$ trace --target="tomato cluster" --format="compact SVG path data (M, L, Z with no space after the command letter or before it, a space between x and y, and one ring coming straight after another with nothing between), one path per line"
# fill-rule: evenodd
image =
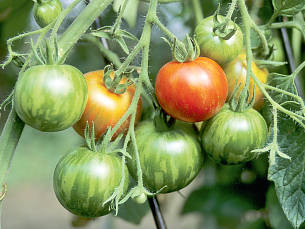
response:
M93 137L91 143L103 137L108 128L113 128L121 119L130 107L136 91L136 85L129 85L122 94L115 93L106 83L104 69L83 74L71 65L39 65L31 67L21 74L16 85L14 95L14 106L20 118L29 125L41 131L59 131L73 126L74 130L87 140L88 147L82 147L62 157L58 163L54 173L54 190L59 201L68 210L74 214L85 217L96 217L108 214L111 210L109 199L122 186L122 197L126 194L129 184L129 174L137 181L141 168L143 184L149 192L167 193L180 190L192 182L201 170L204 160L204 152L217 162L224 164L234 164L246 162L259 156L253 150L264 146L267 138L267 126L263 117L253 108L238 110L226 103L231 96L237 84L241 84L241 88L233 95L238 97L245 84L247 64L246 56L243 52L243 35L238 25L231 21L226 24L228 30L218 31L215 27L215 20L213 16L202 20L194 31L200 50L200 57L180 62L174 60L167 63L159 70L155 83L155 94L159 105L156 105L158 110L153 118L139 123L136 127L132 141L127 147L127 151L131 156L125 165L117 151L113 152L106 147L99 151L89 146L88 130L92 130ZM60 13L61 7L58 0L37 2L34 9L36 22L42 27L52 23ZM259 109L263 102L263 94L255 85L254 81L250 80L249 89L249 101L255 96L254 108ZM130 117L128 117L111 137L112 142L119 136L126 134L130 125ZM261 69L253 62L251 67L253 72L264 84L267 80L268 70ZM142 110L142 101L140 97L135 110L135 126L140 119ZM199 134L192 123L205 121ZM134 197L140 201L146 201L146 192ZM216 16L218 23L225 22L225 17ZM127 79L123 77L118 84L125 84ZM47 9L50 14L40 13ZM114 73L111 73L109 78L113 80Z

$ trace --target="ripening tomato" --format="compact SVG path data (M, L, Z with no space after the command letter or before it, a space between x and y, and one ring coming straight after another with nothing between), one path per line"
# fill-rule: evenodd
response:
M247 65L246 54L242 53L234 60L225 65L224 70L226 74L228 82L229 89L228 98L231 96L234 89L236 82L237 84L241 83L244 87L246 79ZM267 69L260 69L253 61L252 64L252 70L253 72L258 78L262 83L266 83L267 81L268 72ZM260 89L256 86L255 87L255 100L254 105L253 107L257 110L258 110L262 107L264 99L264 96ZM249 102L252 98L253 94L253 88L255 84L252 78L250 80L249 89L250 96L249 98ZM241 86L240 91L241 93L241 91L243 87L242 88Z
M121 94L117 94L107 89L104 84L103 80L104 74L104 70L98 70L84 74L88 87L88 101L84 112L83 113L81 118L73 127L77 133L83 136L87 120L90 126L91 126L94 121L95 133L95 137L98 139L104 134L108 127L113 127L121 118L124 115L131 103L135 92L135 86L133 85L129 86L125 93ZM122 124L114 136L115 137L121 133L127 131L130 121L130 117ZM138 103L136 118L136 122L140 119L142 108L142 103L141 98ZM125 82L125 79L122 79L121 83Z
M205 57L200 57L192 61L181 63L174 61L165 64L160 70L157 76L155 84L155 91L158 101L163 109L171 116L177 119L188 122L199 122L208 119L217 113L225 103L228 91L227 79L223 70L215 61Z
M208 57L214 60L221 65L222 65L232 60L237 57L239 53L241 53L243 46L243 35L240 27L231 20L229 21L228 26L231 29L235 28L236 30L234 34L229 39L225 39L219 36L213 31L214 27L214 16L209 16L211 17L204 18L197 26L195 30L195 36L197 41L200 48L200 56ZM220 22L224 22L225 18L224 16L218 15L217 18Z

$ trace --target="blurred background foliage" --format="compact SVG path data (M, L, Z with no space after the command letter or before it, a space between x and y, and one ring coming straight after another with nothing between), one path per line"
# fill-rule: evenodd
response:
M244 165L228 166L218 165L207 159L201 173L191 185L177 193L158 196L169 228L247 229L262 229L266 228L283 229L288 229L292 228L285 217L277 199L273 186L267 179L268 159L266 155ZM57 162L62 155L71 151L83 143L81 138L71 129L56 133L45 133L26 127L23 133L14 158L9 175L8 184L8 193L5 200L3 219L4 229L27 228L33 229L40 228L71 228L71 225L78 226L83 225L88 228L155 228L153 220L147 203L143 205L137 205L131 200L119 209L119 217L107 216L90 222L86 219L74 217L61 207L54 195L52 185L52 175ZM0 0L0 60L3 61L7 56L6 40L15 35L39 28L32 16L32 11L33 2L29 0ZM181 3L164 4L159 6L158 12L161 19L171 31L181 39L188 33L192 33L195 26L195 22L191 0L186 0ZM81 40L70 54L67 62L79 68L82 72L86 72L102 68L108 63L94 46ZM163 36L158 29L153 29L150 57L150 76L152 81L162 65L171 59L171 53L167 44L159 37ZM132 9L134 16L123 23L124 27L139 37L144 23L144 17L148 4L144 2L133 1L139 7ZM11 64L6 68L0 70L0 100L2 101L11 91L18 75L18 68ZM270 1L266 0L247 0L252 15L257 22L261 23L266 21L272 13ZM225 13L229 0L201 0L204 16L212 15L220 2L222 3L221 12ZM108 7L102 16L101 25L112 25L116 15L112 7ZM81 2L65 21L61 29L62 32L86 5ZM117 44L109 41L108 46L124 60L124 54ZM15 43L14 49L25 50L29 48L28 39ZM298 51L297 62L304 60L304 44L295 45ZM1 113L0 127L3 128L8 112ZM271 69L283 73L288 71L287 66L279 69ZM68 5L73 0L61 0L64 6ZM144 113L144 117L150 117L148 108ZM141 60L139 56L134 64L139 65ZM236 21L239 22L239 14L235 12ZM128 24L137 24L132 29ZM279 46L281 50L281 42L279 38ZM286 57L282 54L282 59Z

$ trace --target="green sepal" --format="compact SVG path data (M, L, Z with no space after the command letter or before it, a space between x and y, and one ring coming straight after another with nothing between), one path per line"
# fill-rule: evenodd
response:
M159 131L166 131L172 128L175 124L176 119L173 118L166 114L166 112L162 109L160 108L155 111L153 122L154 121L155 128Z
M97 30L93 30L91 33L91 35L101 38L104 38L110 40L114 40L119 44L123 51L127 54L129 54L129 50L127 45L125 41L125 38L131 40L139 41L138 40L133 34L121 29L117 29L113 30L114 29L110 26L104 26Z
M213 20L214 24L213 29L213 33L222 39L227 40L229 40L236 32L238 28L237 27L237 26L234 21L234 26L233 28L229 28L229 21L230 23L231 19L226 19L222 22L219 21L218 18L220 8L220 4L219 3L218 7L213 16Z
M199 57L200 51L199 45L198 44L195 38L190 38L187 34L185 44L181 43L179 45L177 41L175 38L172 42L167 39L163 37L160 37L170 46L172 53L173 59L181 63L183 62L192 61Z
M96 152L97 150L95 142L95 132L94 123L92 120L92 126L90 131L90 126L87 120L86 125L84 132L85 140L88 148L92 151Z
M104 76L103 81L106 88L111 91L117 94L121 94L125 93L128 87L134 83L134 82L127 77L126 76L127 80L126 83L121 84L120 82L123 76L130 75L132 74L133 70L133 69L129 72L124 72L121 76L117 76L112 64L111 65L107 65L104 69ZM109 75L113 74L114 72L115 76L114 78L110 78L112 77Z

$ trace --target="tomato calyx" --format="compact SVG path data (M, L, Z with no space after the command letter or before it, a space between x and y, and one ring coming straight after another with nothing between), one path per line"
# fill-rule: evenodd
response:
M228 40L233 37L236 32L238 28L234 21L233 23L233 28L231 24L230 25L231 19L227 18L224 19L224 21L220 21L218 18L218 16L219 8L215 13L213 17L214 26L213 29L213 33L217 36L221 38L221 39Z
M163 109L159 108L158 108L155 113L154 120L154 124L157 130L158 131L162 132L163 131L167 131L172 128L175 124L175 119L168 115L167 114Z
M180 63L185 62L192 61L199 57L200 53L200 49L198 44L195 38L190 38L187 34L185 44L181 43L178 43L176 39L172 42L163 37L161 38L166 42L167 42L170 47L172 51L172 53L173 59Z
M239 112L243 112L253 107L255 100L255 85L253 88L253 95L250 101L249 100L250 95L249 90L248 88L244 87L243 88L240 94L239 93L241 85L241 83L237 84L239 85L235 85L231 98L229 100L229 104L232 111Z
M114 93L118 94L122 94L126 92L127 88L134 83L132 80L126 77L126 79L127 79L125 83L120 83L123 77L127 75L131 75L133 71L132 69L130 72L124 72L123 74L119 75L118 76L114 70L112 63L111 65L107 65L104 69L104 76L103 81L107 89Z

